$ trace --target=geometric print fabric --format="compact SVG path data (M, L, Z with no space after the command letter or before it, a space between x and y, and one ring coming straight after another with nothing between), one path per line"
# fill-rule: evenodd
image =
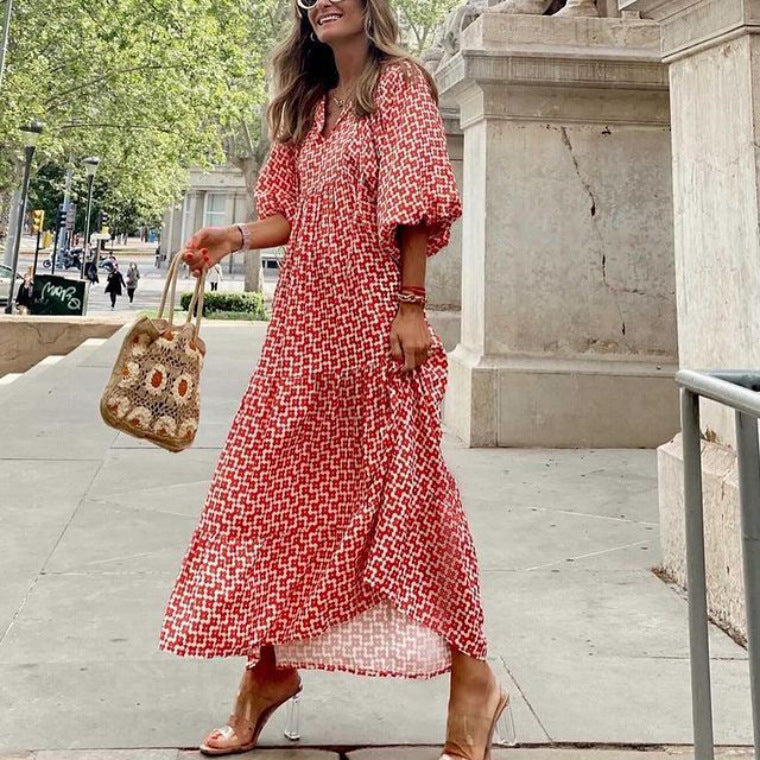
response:
M328 136L324 136L325 96L317 104L309 133L299 147L275 142L257 180L255 199L260 219L281 212L292 224L263 348L220 455L204 506L167 605L158 648L188 657L245 656L254 664L260 645L272 644L280 664L380 676L429 677L450 669L450 645L478 659L486 656L476 554L456 483L442 458L440 411L447 379L447 356L436 333L427 361L408 375L391 359L387 342L400 282L397 225L426 223L430 256L448 243L451 224L461 215L461 203L448 155L442 118L422 76L412 63L394 62L385 65L376 90L376 111L363 119L346 110Z

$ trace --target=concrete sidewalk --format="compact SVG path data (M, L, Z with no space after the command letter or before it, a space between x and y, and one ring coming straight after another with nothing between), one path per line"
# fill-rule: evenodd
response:
M209 352L203 378L203 419L195 448L176 456L114 432L100 422L97 404L119 344L119 335L102 345L84 345L58 363L0 388L0 465L4 485L0 515L0 752L45 760L173 760L200 757L192 750L209 728L225 723L244 662L240 660L184 660L155 650L164 606L203 500L219 450L263 339L264 324L204 323ZM518 738L523 750L501 750L493 756L542 760L548 756L577 760L578 754L557 746L654 748L692 743L686 602L650 571L659 562L655 457L652 451L535 451L465 448L448 436L444 452L460 485L478 547L492 663L514 698ZM330 750L324 754L294 749L282 736L283 716L276 713L262 734L262 745L292 749L254 754L259 760L336 758L339 751L354 759L436 760L444 733L447 677L425 681L381 680L312 671L304 672L302 747ZM716 738L721 745L749 745L752 740L746 653L718 629L711 630ZM593 753L608 760L638 753Z

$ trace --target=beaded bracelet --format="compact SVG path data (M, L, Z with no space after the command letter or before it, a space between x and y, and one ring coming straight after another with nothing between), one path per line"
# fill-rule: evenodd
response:
M240 230L242 238L241 246L230 253L235 254L242 252L247 252L250 248L251 233L250 228L246 223L236 223L235 226Z
M397 293L397 300L401 303L405 303L416 304L424 307L426 303L426 297L422 294L401 291Z

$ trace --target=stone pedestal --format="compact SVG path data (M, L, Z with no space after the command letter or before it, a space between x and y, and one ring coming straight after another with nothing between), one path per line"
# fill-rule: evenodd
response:
M760 3L743 0L621 0L621 9L636 10L660 22L664 61L669 65L673 131L673 173L679 346L681 367L693 369L760 367L760 169L760 39L756 34L760 20ZM708 598L713 615L740 631L744 627L742 571L733 413L708 401L702 403ZM685 585L681 435L659 450L661 533L665 569Z
M464 136L464 196L462 280L462 338L451 356L446 423L470 446L653 447L670 438L679 428L677 394L672 378L677 359L673 261L671 167L667 70L660 62L658 26L652 21L507 15L487 11L463 32L461 51L436 72L443 99L458 103Z
M433 327L441 339L447 351L453 350L460 339L461 302L462 240L462 220L460 219L452 226L449 245L427 262L426 286L428 291L428 304L427 313ZM449 109L443 103L442 112L447 138L448 150L458 187L462 193L463 183L463 136L459 123L458 111Z

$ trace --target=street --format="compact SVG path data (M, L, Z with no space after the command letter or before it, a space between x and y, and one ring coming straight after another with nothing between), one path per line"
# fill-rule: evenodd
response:
M89 287L87 316L96 316L102 314L119 314L126 322L143 309L158 309L166 276L166 261L160 270L155 267L155 243L142 243L133 237L126 246L114 245L114 252L123 276L132 260L137 263L141 276L132 305L125 291L117 299L115 307L111 307L109 295L105 291L107 272L101 269L98 274L100 282ZM33 264L35 236L25 235L22 240L17 271L23 275ZM226 260L223 264L223 279L219 286L220 291L243 291L244 279L242 272L229 273ZM187 275L187 271L183 266L177 285L178 295L194 288L195 280ZM266 270L262 276L264 296L271 300L277 276ZM43 262L49 256L50 250L40 251L36 273L49 274L51 269L44 267ZM66 270L57 267L55 274L73 279L79 279L79 271L73 268Z

